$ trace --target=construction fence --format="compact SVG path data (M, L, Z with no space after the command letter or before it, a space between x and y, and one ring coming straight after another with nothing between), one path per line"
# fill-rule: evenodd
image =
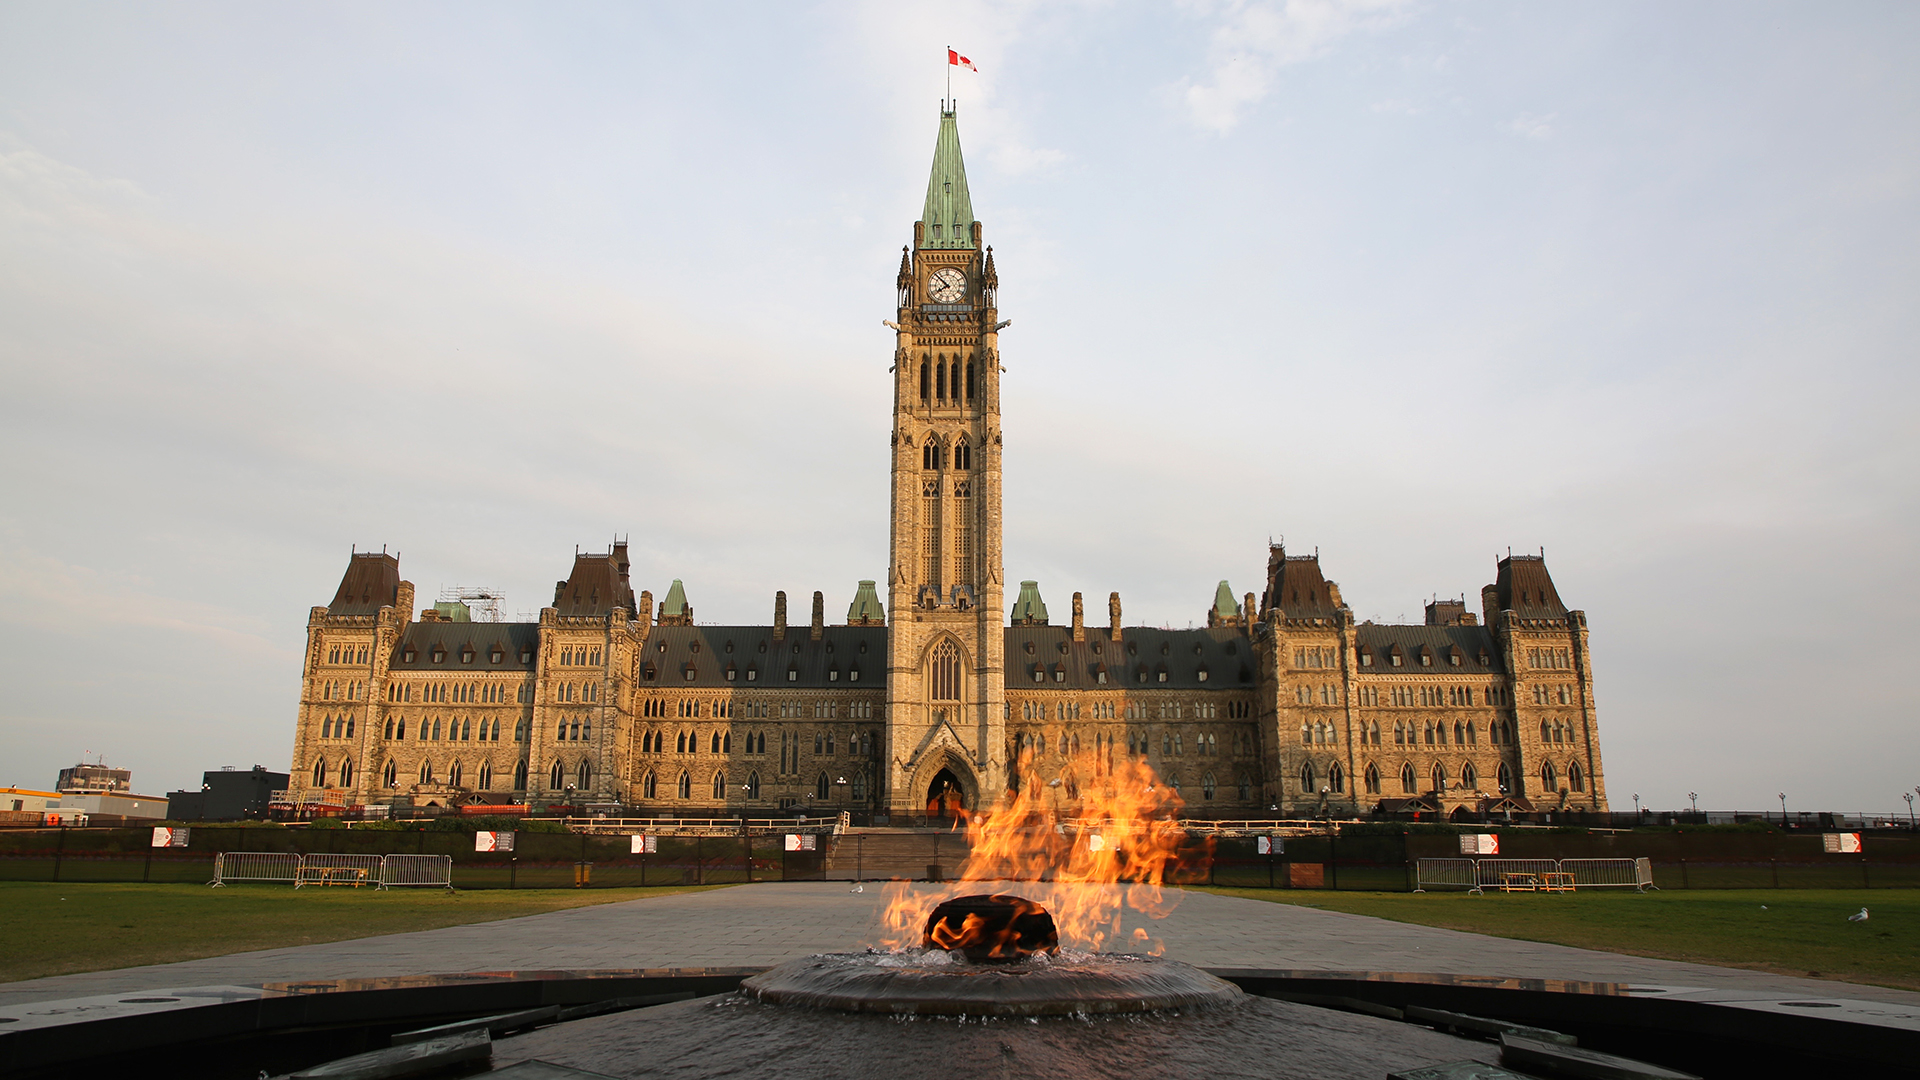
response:
M193 827L185 847L152 848L150 828L0 831L0 880L206 883L218 876L224 881L326 885L358 879L364 884L439 884L418 874L427 864L402 857L434 857L455 888L653 887L775 881L957 878L969 855L963 831L842 831L822 825L812 828L696 835L656 832L602 833L517 831L512 850L475 851L475 834L466 831ZM1820 832L1672 832L1594 833L1497 829L1499 859L1527 872L1572 873L1577 888L1629 883L1616 879L1643 860L1661 889L1920 887L1920 836L1905 830L1865 833L1858 851L1828 851ZM1502 882L1481 880L1483 859L1463 858L1457 834L1363 827L1315 835L1192 833L1172 882L1238 887L1405 891L1426 887L1482 888Z

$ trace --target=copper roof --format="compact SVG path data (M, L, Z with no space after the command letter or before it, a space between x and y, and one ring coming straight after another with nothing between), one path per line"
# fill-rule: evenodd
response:
M1277 607L1285 618L1332 618L1339 608L1319 565L1317 556L1287 556L1283 546L1275 545L1270 547L1267 586L1261 600L1260 613L1263 617Z
M1015 626L1005 629L1005 684L1008 690L1111 688L1141 690L1219 690L1250 689L1254 684L1255 659L1250 641L1240 627L1176 630L1147 627L1124 627L1120 642L1112 641L1107 631L1089 628L1083 641L1073 641L1071 627Z
M400 581L397 556L384 553L353 553L346 573L327 611L334 615L375 615L381 607L392 606L397 602Z
M629 566L626 543L616 543L609 552L595 554L577 553L569 579L557 583L554 606L561 616L603 615L617 607L632 612L636 610L634 595L629 582Z
M539 626L533 623L441 622L415 622L407 626L390 661L389 670L395 672L452 671L475 672L532 671L537 661Z
M1499 610L1512 610L1522 619L1564 619L1568 610L1559 597L1545 565L1543 556L1511 555L1499 561L1497 578L1494 585Z

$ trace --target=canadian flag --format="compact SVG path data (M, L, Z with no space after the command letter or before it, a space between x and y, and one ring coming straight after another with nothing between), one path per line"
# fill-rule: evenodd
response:
M949 47L948 52L948 60L950 65L963 66L977 73L978 69L970 59Z

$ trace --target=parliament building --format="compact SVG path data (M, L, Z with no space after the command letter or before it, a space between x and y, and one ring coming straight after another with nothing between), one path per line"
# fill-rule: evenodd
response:
M700 624L680 580L659 601L632 586L626 544L576 557L536 622L474 621L460 604L414 609L415 591L392 554L354 553L331 603L311 609L291 769L290 801L311 806L558 804L688 817L849 811L908 816L989 807L1012 785L1060 780L1064 800L1123 755L1145 759L1197 818L1235 819L1420 812L1429 816L1606 810L1586 616L1565 606L1540 555L1502 558L1474 613L1464 600L1432 602L1419 625L1358 623L1317 557L1269 547L1262 593L1238 598L1222 580L1199 629L1126 626L1118 592L1107 597L1107 618L1089 625L1078 593L1065 620L1051 617L1036 582L1023 581L1008 604L1002 546L1003 446L997 264L971 205L954 112L943 107L924 209L897 272L891 437L891 551L884 584L863 580L844 620L829 624L817 591L807 620L789 620L785 593L775 596L771 625Z

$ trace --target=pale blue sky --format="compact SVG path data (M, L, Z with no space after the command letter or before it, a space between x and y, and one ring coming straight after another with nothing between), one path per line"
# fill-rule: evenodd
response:
M1911 5L1332 3L1262 4L303 5L10 3L0 20L0 783L45 784L86 750L131 767L144 792L191 784L207 767L287 764L306 609L329 600L351 545L397 548L424 601L454 583L502 588L513 611L536 611L581 546L631 534L638 582L658 594L680 576L702 620L765 621L777 588L843 613L858 579L884 576L891 279L923 196L949 42L981 67L954 77L975 208L997 253L1006 316L1007 576L1037 579L1054 610L1120 590L1130 620L1183 625L1202 616L1219 578L1257 592L1269 534L1320 555L1360 618L1415 620L1432 594L1477 596L1499 553L1543 547L1564 597L1590 614L1610 796L1660 805L1778 806L1892 810L1920 779L1914 657L1901 627L1916 609L1916 316L1920 279L1920 9Z

